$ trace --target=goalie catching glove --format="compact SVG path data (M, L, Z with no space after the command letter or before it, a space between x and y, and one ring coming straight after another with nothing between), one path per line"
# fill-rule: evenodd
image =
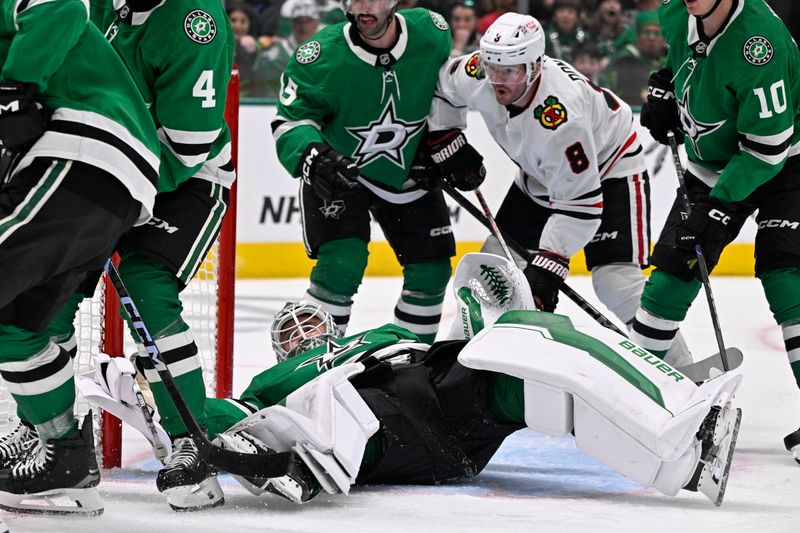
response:
M47 120L42 107L33 100L37 87L33 84L10 81L0 81L0 142L5 149L15 150L37 140L44 132Z
M429 132L423 142L427 143L431 159L441 174L441 178L448 184L463 191L469 191L477 189L484 181L486 174L486 170L483 164L483 157L467 141L463 133L458 129Z
M568 274L570 260L553 252L542 250L536 253L524 270L524 274L528 281L537 307L540 311L554 312L558 301L558 293L561 286Z
M356 189L360 186L357 180L360 174L356 164L324 143L310 143L301 157L301 179L312 188L319 198L325 201L332 201L340 198L349 191Z

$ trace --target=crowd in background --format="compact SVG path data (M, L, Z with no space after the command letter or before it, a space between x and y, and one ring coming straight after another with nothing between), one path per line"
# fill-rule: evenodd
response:
M477 50L480 37L497 17L508 11L528 12L544 25L547 40L546 55L568 61L580 72L599 85L612 90L631 105L638 106L645 101L649 73L658 69L667 51L656 11L662 0L399 0L399 10L419 6L442 13L449 21L453 37L453 57ZM279 91L281 74L298 45L325 26L346 20L337 0L228 0L227 9L236 39L236 60L241 75L243 97L277 99ZM793 0L767 0L773 9L784 21L797 41L800 36L800 6L794 6Z

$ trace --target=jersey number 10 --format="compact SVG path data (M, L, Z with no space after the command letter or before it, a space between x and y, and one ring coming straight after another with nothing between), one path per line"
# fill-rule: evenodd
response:
M770 86L770 93L774 114L781 114L787 109L787 105L784 80L782 79ZM769 107L765 90L762 86L752 90L759 100L760 108L759 118L764 119L769 118L773 116L773 112Z

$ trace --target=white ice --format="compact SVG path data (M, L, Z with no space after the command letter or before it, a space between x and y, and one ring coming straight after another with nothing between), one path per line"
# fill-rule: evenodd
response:
M125 433L123 468L106 472L99 490L105 500L105 513L99 518L47 517L2 513L12 532L178 532L182 533L259 531L324 533L365 531L386 532L602 531L759 531L772 533L797 530L800 525L800 467L783 448L782 436L800 426L799 395L789 368L779 328L773 322L758 281L751 278L713 278L713 285L726 343L744 351L743 382L736 400L743 410L743 420L727 493L722 507L716 508L700 494L683 492L673 499L634 484L578 452L571 437L553 438L525 430L509 438L482 474L468 481L434 486L392 486L355 488L350 495L323 495L300 507L273 496L255 499L228 476L221 478L226 495L225 507L197 513L174 513L153 484L157 466L141 436ZM299 298L307 282L299 280L241 281L236 284L235 393L242 390L252 376L274 362L266 332L271 316L286 300ZM350 333L389 322L401 283L398 278L367 278L357 296ZM696 357L717 352L706 303L700 296L684 325L684 333ZM568 301L562 301L559 311L570 316L576 324L587 324L592 320ZM574 277L568 283L597 306L588 277ZM449 307L445 319L453 315Z

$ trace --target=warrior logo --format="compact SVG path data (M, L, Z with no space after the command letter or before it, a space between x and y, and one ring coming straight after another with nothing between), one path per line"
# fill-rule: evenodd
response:
M323 215L326 218L338 219L341 213L343 213L346 208L346 206L343 200L334 200L332 201L325 201L323 207L320 207L319 210Z
M691 144L695 154L702 159L702 156L699 150L698 142L701 137L708 135L720 128L725 122L725 120L715 123L705 123L698 120L694 117L689 108L689 88L687 88L678 104L680 112L680 117L683 130L689 138Z
M482 64L479 53L475 53L469 58L465 64L465 70L467 75L474 78L479 79L483 79L484 75Z
M557 97L550 95L545 99L544 104L537 106L534 110L534 117L539 120L541 125L547 129L554 130L564 123L568 120L568 114L566 108L559 101Z
M184 29L188 37L194 41L201 44L208 44L213 40L217 32L217 26L212 16L206 12L201 10L194 10L187 15L184 21Z
M401 168L405 168L404 150L412 137L421 131L425 123L425 119L409 122L403 120L397 117L393 98L390 97L380 117L376 120L363 127L346 128L348 132L360 142L352 155L357 165L362 167L381 157L385 158Z
M298 63L303 64L307 64L313 62L319 57L321 46L318 41L311 41L299 47L295 57Z
M758 66L763 65L769 62L774 54L774 50L771 44L765 37L759 36L755 36L748 39L745 43L743 49L743 53L747 61L752 64Z

